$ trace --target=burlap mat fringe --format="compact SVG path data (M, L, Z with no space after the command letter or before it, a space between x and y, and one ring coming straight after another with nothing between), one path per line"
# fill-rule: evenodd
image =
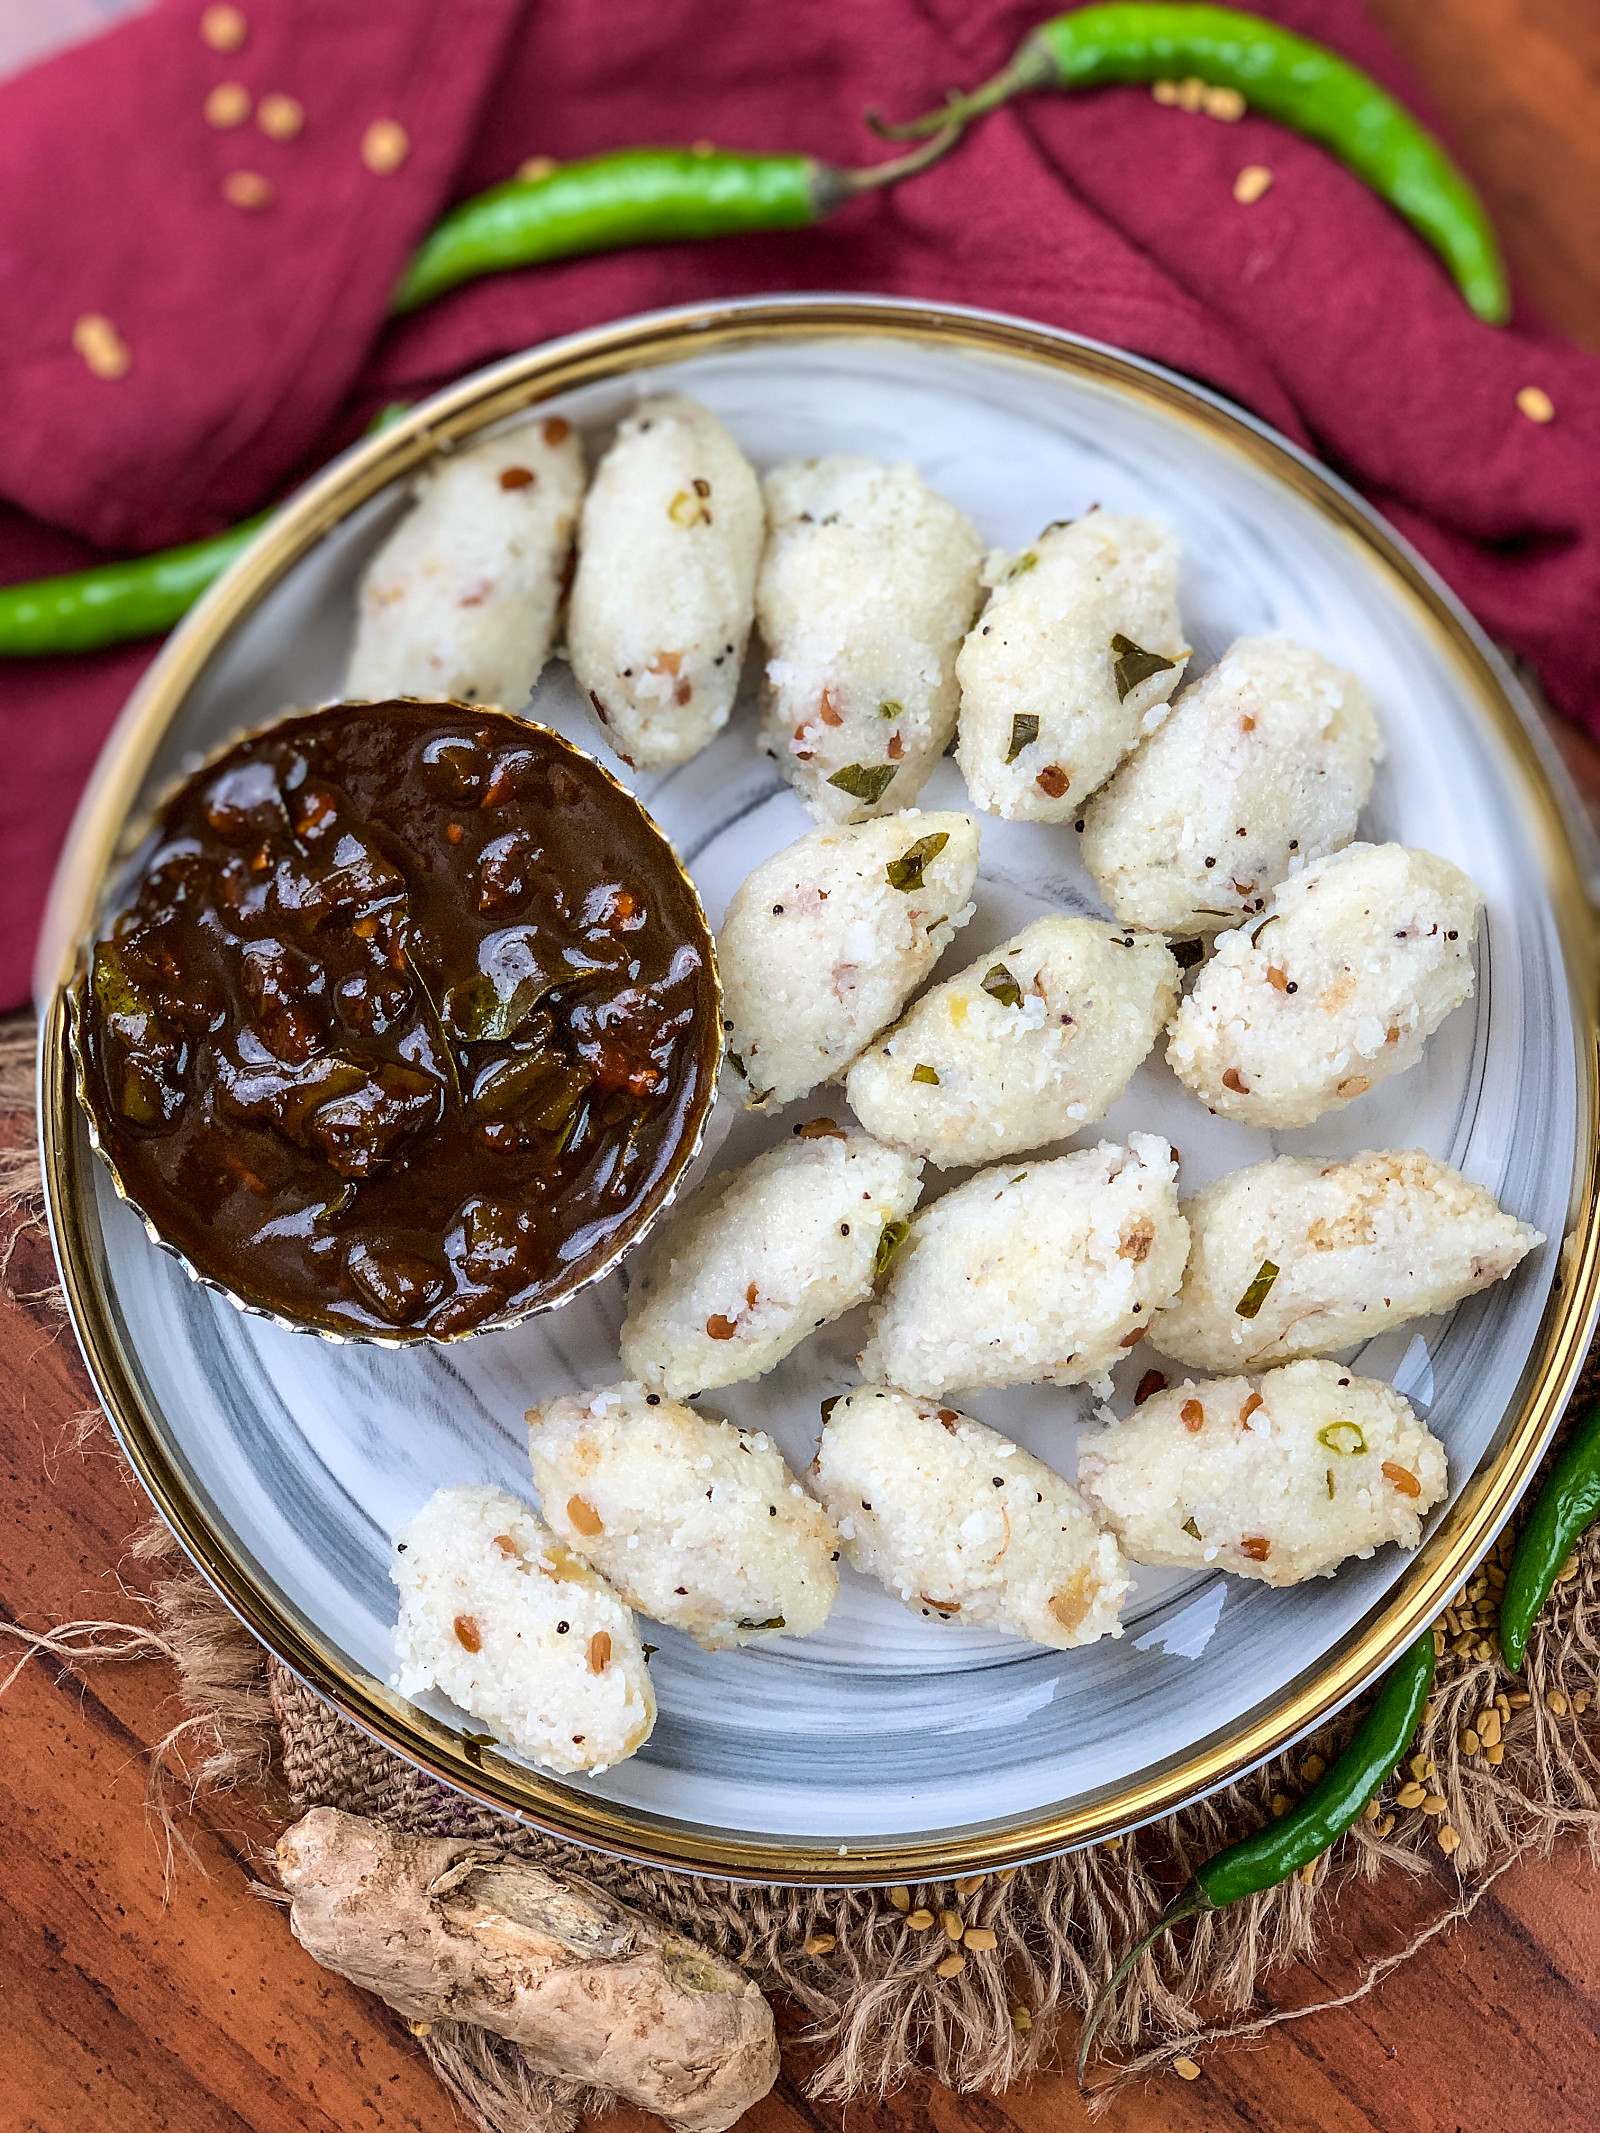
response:
M1059 2056L1062 2017L1085 2008L1128 1939L1148 1923L1200 1859L1279 1813L1349 1737L1349 1713L1285 1756L1145 1831L976 1884L934 1881L910 1889L910 1902L994 1931L997 1946L945 1980L935 1970L952 1945L940 1925L918 1934L884 1891L747 1886L660 1870L579 1850L482 1807L381 1748L265 1653L156 1524L136 1538L134 1555L176 1565L156 1586L143 1623L75 1623L47 1632L1 1629L62 1664L159 1656L177 1667L186 1717L152 1752L152 1796L170 1842L181 1843L174 1802L200 1788L271 1782L293 1813L326 1804L414 1831L476 1839L583 1875L744 1965L768 1993L787 1999L809 2019L802 2039L823 2052L808 2087L819 2099L881 2098L916 2074L959 2090L998 2093ZM1168 2065L1175 2054L1255 2037L1281 2022L1358 1999L1428 1940L1460 1919L1515 1860L1576 1833L1600 1864L1600 1710L1583 1719L1572 1706L1600 1692L1600 1532L1595 1533L1533 1632L1524 1677L1510 1676L1470 1633L1453 1635L1415 1753L1431 1758L1426 1807L1398 1810L1393 1799L1411 1774L1401 1770L1382 1803L1395 1822L1363 1822L1308 1874L1163 1939L1131 1975L1103 2034L1107 2051L1128 2055L1096 2099ZM1444 1903L1408 1945L1369 1963L1349 1991L1306 2008L1254 2013L1260 1980L1284 1964L1313 1957L1339 1886L1395 1869L1436 1878ZM419 2041L463 2113L487 2133L567 2133L610 2098L537 2073L514 2047L470 2025L438 2024ZM0 1279L10 1288L20 1243L41 1236L38 1167L25 1150L0 1154ZM32 1109L32 1024L0 1026L0 1110ZM1497 1693L1531 1692L1504 1729L1498 1766L1461 1744ZM14 1298L49 1319L61 1301L36 1275ZM91 1413L65 1449L99 1449L98 1413ZM1448 1860L1438 1840L1447 1825L1460 1839ZM1593 1397L1597 1374L1592 1362L1577 1398Z

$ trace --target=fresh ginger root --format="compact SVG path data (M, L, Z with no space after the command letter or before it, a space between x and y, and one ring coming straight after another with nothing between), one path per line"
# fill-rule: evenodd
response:
M409 2020L473 2022L514 2042L539 2071L605 2087L665 2120L680 2133L721 2133L771 2089L780 2060L770 2006L744 1972L587 1883L555 1877L532 1863L470 1841L404 1835L363 1817L317 1807L278 1838L277 1859L295 1936L318 1962L377 1994Z

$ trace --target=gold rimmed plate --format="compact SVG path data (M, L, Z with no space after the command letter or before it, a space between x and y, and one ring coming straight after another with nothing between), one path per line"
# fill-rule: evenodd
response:
M353 1719L450 1783L579 1841L685 1866L772 1880L886 1880L993 1867L1108 1835L1225 1781L1346 1701L1446 1600L1493 1538L1532 1471L1581 1364L1600 1299L1596 1198L1595 950L1585 877L1530 713L1494 652L1425 568L1349 491L1255 421L1165 371L1070 336L987 315L862 298L817 297L703 308L624 322L533 351L468 378L347 455L288 503L169 644L122 717L86 797L56 887L41 969L44 1166L58 1255L85 1357L132 1461L190 1553L264 1642ZM1358 1363L1402 1389L1448 1445L1453 1487L1414 1558L1392 1550L1287 1592L1210 1575L1140 1572L1120 1639L1061 1654L922 1619L854 1575L818 1636L714 1655L653 1629L660 1723L643 1753L599 1779L560 1779L463 1741L464 1714L391 1688L389 1534L438 1484L489 1481L529 1494L521 1415L537 1397L613 1380L627 1266L555 1314L439 1352L392 1354L297 1340L189 1283L117 1199L74 1104L62 981L125 830L158 787L226 734L338 692L360 570L425 460L532 406L567 415L595 448L642 389L693 393L721 414L758 465L841 449L912 461L1002 546L1094 504L1166 515L1184 543L1183 610L1201 669L1236 635L1282 628L1360 672L1374 692L1388 747L1361 830L1439 851L1468 868L1486 894L1476 997L1438 1032L1424 1063L1313 1128L1269 1137L1211 1118L1153 1057L1093 1138L1151 1129L1181 1148L1185 1191L1263 1155L1420 1145L1480 1181L1551 1240L1508 1284L1366 1347ZM530 710L612 767L676 844L714 923L748 868L804 831L808 819L753 743L752 704L689 766L647 777L607 758L563 666L554 665ZM985 820L977 916L952 953L962 964L1044 909L1097 910L1071 831ZM798 1471L810 1460L821 1400L849 1385L863 1327L856 1316L823 1330L769 1377L705 1404L774 1436ZM968 1404L1070 1475L1089 1396L1024 1387ZM793 1117L751 1120L722 1102L707 1161L740 1161L789 1132ZM963 806L960 776L944 763L920 804Z

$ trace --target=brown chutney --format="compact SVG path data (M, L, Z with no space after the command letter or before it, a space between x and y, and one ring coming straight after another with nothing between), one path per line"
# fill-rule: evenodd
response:
M196 1269L246 1302L323 1331L392 1339L451 1338L561 1299L614 1259L667 1196L713 1101L720 1038L713 944L695 896L666 840L619 784L553 732L492 709L404 700L299 714L237 743L174 792L113 896L78 989L78 1039L87 1108L127 1196Z

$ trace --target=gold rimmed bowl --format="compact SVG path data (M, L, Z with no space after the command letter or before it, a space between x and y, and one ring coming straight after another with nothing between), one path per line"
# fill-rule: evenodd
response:
M406 1756L480 1798L577 1840L676 1865L765 1880L868 1881L987 1869L1109 1835L1198 1795L1287 1744L1347 1700L1437 1612L1490 1544L1532 1473L1583 1360L1598 1303L1595 943L1587 877L1535 720L1492 648L1406 545L1335 479L1249 417L1167 372L1073 337L994 316L865 298L819 297L701 308L619 323L517 357L465 380L354 450L289 502L177 633L127 708L84 804L57 884L41 975L44 1163L62 1276L89 1367L133 1463L193 1557L261 1638L344 1712ZM66 986L127 830L165 784L230 734L338 691L362 566L403 505L406 479L430 458L534 407L574 421L594 452L643 389L694 394L721 414L758 466L842 449L913 461L1000 546L1094 504L1166 515L1184 544L1183 611L1201 669L1235 636L1281 628L1359 672L1374 692L1387 747L1361 834L1431 848L1467 867L1486 897L1474 998L1433 1039L1424 1062L1308 1130L1268 1137L1210 1117L1153 1056L1098 1132L1161 1132L1181 1150L1184 1190L1276 1151L1342 1157L1365 1147L1420 1146L1481 1182L1550 1240L1505 1284L1362 1349L1358 1366L1403 1391L1448 1446L1452 1487L1412 1557L1390 1550L1283 1591L1213 1575L1140 1571L1119 1639L1063 1654L920 1618L852 1574L818 1635L714 1655L652 1628L660 1722L643 1752L600 1778L559 1778L464 1737L466 1713L392 1688L390 1535L439 1484L491 1482L528 1495L522 1413L536 1398L615 1380L625 1267L538 1318L447 1347L425 1342L397 1351L297 1339L191 1282L117 1197L75 1096ZM713 925L744 874L809 826L793 796L754 747L750 702L702 755L668 775L636 775L606 756L565 669L552 667L527 714L590 749L646 805L694 880ZM1097 908L1070 831L984 820L976 916L954 953L964 963L1043 911ZM766 1429L798 1472L810 1461L822 1400L852 1384L863 1325L850 1317L818 1333L774 1372L711 1403L745 1427ZM1024 1387L973 1401L974 1410L1070 1476L1088 1395ZM707 1137L710 1162L741 1161L790 1132L793 1118L754 1119L720 1104ZM963 806L959 773L944 763L921 804ZM1121 1409L1144 1365L1135 1357L1113 1395Z
M104 895L69 998L77 1092L117 1192L194 1279L289 1329L388 1345L466 1338L561 1306L616 1266L666 1206L700 1145L714 1100L722 1031L714 944L694 885L638 800L588 754L542 725L478 705L405 701L337 704L288 716L230 743L172 789Z

